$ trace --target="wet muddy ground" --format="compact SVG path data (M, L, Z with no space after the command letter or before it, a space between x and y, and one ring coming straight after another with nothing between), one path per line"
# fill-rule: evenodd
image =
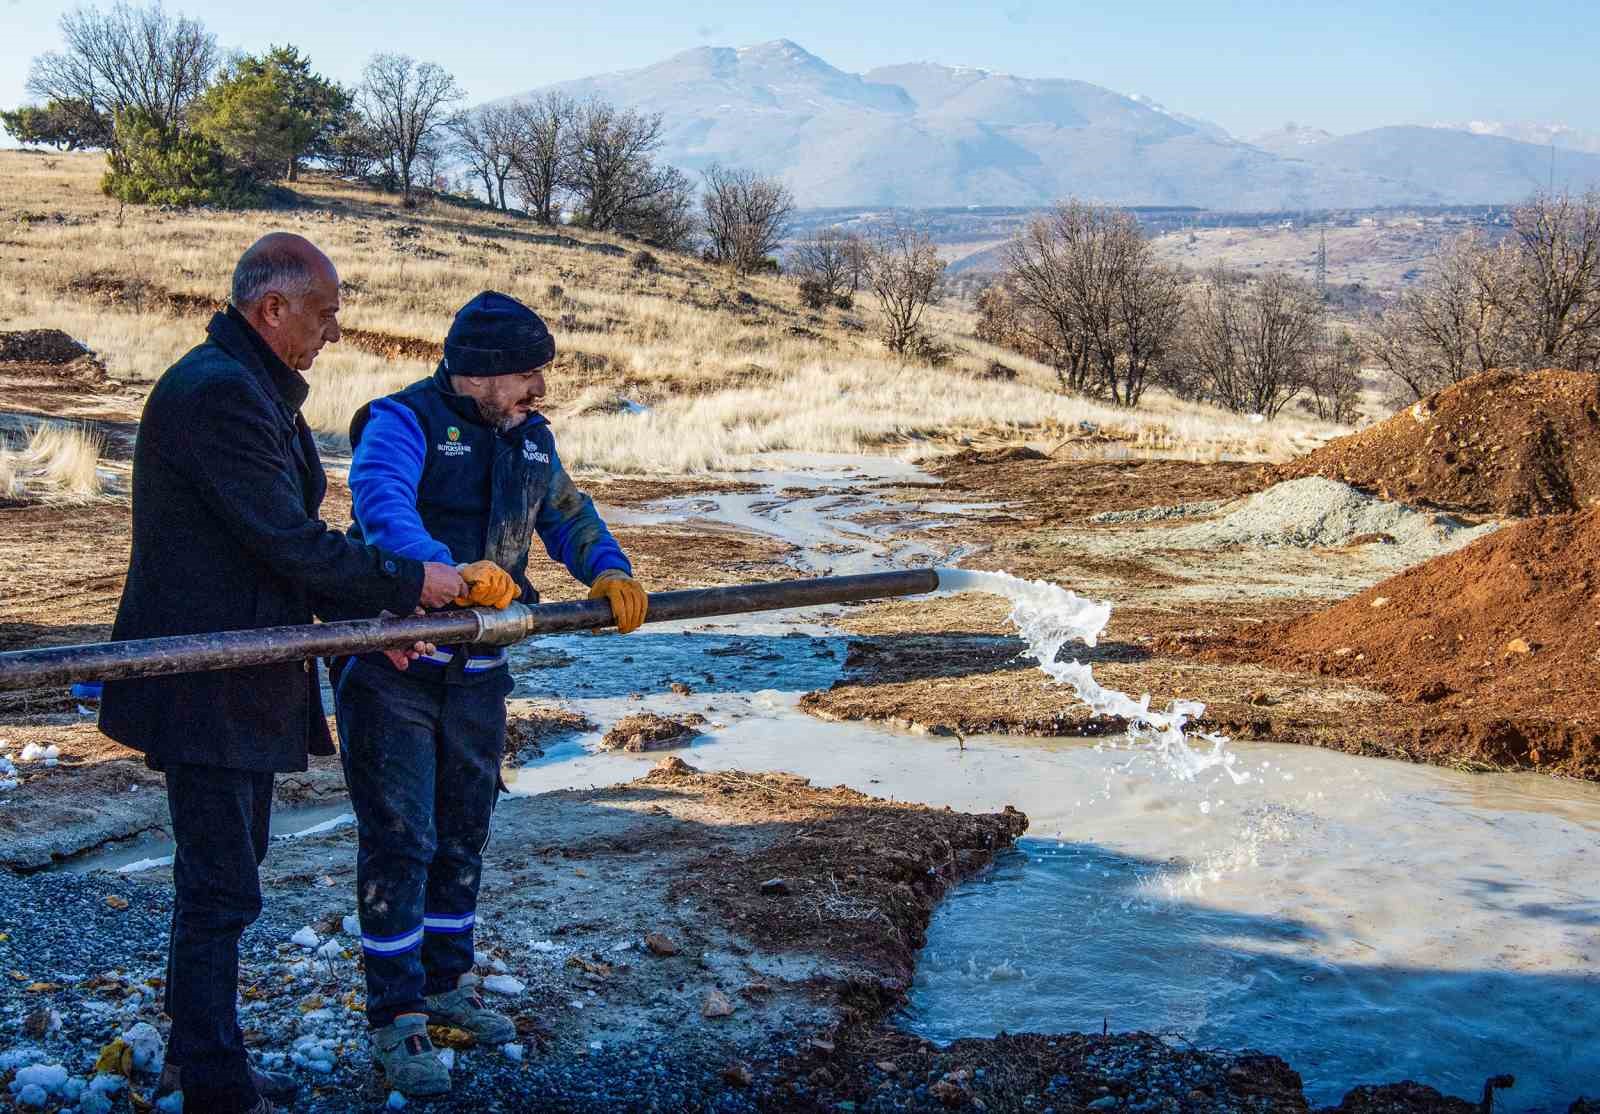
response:
M429 1109L807 1110L1309 1110L1298 1075L1278 1058L1244 1052L1197 1050L1140 1034L1001 1037L938 1047L894 1025L935 902L1023 831L1021 814L970 815L817 788L784 775L666 770L618 787L505 800L497 814L484 902L483 971L513 975L525 988L505 1005L518 1016L524 1060L493 1050L463 1050L458 1097ZM1181 695L1209 702L1207 724L1240 736L1469 766L1479 759L1418 746L1415 713L1382 694L1328 678L1189 658L1166 649L1173 635L1298 613L1365 587L1384 573L1359 552L1129 550L1124 527L1088 524L1090 513L1235 496L1259 485L1254 465L1088 462L971 456L938 467L940 507L929 512L930 483L894 473L838 481L826 499L862 501L829 520L855 524L806 554L781 526L766 531L716 515L716 491L805 505L815 491L771 492L714 479L593 482L644 582L653 589L731 583L873 564L885 554L964 553L963 564L1052 580L1119 603L1104 641L1085 655L1105 683L1165 700ZM1097 735L1121 726L1086 720L1074 700L1019 658L1001 601L963 596L850 607L828 621L850 636L841 676L800 702L818 719L872 720L937 734ZM155 1018L169 891L162 867L132 875L4 874L0 907L42 911L0 929L0 967L21 973L0 984L0 1024L14 1045L40 1010L59 1012L65 1029L45 1045L79 1057L134 1018ZM358 949L338 923L352 908L354 837L349 827L275 844L264 873L268 913L248 938L247 1025L261 1054L287 1055L299 1040L331 1042L333 1073L301 1072L311 1090L299 1109L335 1111L379 1101L360 1042ZM165 821L159 778L92 729L92 717L62 693L33 693L0 702L0 740L59 745L57 765L23 767L24 782L0 800L0 842L10 869L27 873L114 840L158 831ZM95 639L107 633L129 544L125 503L0 509L0 649ZM1350 1093L1341 1111L1467 1111L1479 1108L1415 1086ZM281 778L281 805L340 805L338 767L319 761L306 775ZM306 925L340 947L316 960L286 941ZM348 493L336 479L325 513L333 523L348 520ZM573 598L581 589L552 576L547 599ZM656 955L644 941L653 933L671 942L672 954ZM40 566L38 537L49 540L50 566Z

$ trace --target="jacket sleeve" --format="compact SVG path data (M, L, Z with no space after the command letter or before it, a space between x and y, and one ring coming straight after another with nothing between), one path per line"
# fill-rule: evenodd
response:
M316 599L337 600L371 614L386 609L398 614L408 614L419 602L424 574L420 562L354 542L307 513L282 432L282 419L274 404L249 381L232 377L211 377L167 427L172 432L160 441L174 452L168 464L192 479L203 502L227 524L238 539L274 574L301 585Z
M535 528L550 557L564 564L575 578L590 585L603 572L613 570L632 576L631 564L595 510L592 499L577 489L562 466L558 455L552 450L552 478L549 490L536 517Z
M417 494L424 466L426 442L414 412L402 404L382 398L371 404L368 420L355 449L349 474L354 516L368 542L387 551L421 561L455 563L449 548L429 535L417 508Z

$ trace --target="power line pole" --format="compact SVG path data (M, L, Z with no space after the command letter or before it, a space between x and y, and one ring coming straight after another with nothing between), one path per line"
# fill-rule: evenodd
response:
M1327 258L1325 224L1320 231L1318 252L1316 259L1316 280L1320 296L1325 300L1327 293Z

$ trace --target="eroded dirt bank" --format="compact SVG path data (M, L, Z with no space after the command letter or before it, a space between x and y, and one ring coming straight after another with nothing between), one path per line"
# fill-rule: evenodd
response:
M937 468L951 493L1004 508L945 529L982 548L963 565L1049 580L1116 605L1099 647L1070 649L1093 666L1102 683L1134 693L1151 692L1155 707L1181 696L1208 704L1201 727L1245 739L1317 745L1366 756L1396 758L1475 770L1531 769L1591 779L1597 775L1588 747L1501 745L1506 739L1551 737L1549 713L1525 698L1458 700L1448 721L1433 706L1349 669L1316 669L1285 655L1196 653L1222 635L1244 643L1238 632L1304 617L1387 579L1397 570L1394 539L1359 537L1334 546L1216 544L1197 549L1191 531L1236 505L1228 501L1268 484L1259 467L1181 462L1086 462L974 452ZM981 596L885 602L854 610L840 624L857 637L838 683L804 698L803 707L824 718L874 720L944 734L1092 735L1122 730L1122 723L1093 718L1072 696L1034 669L1005 622L1006 602ZM1580 702L1562 710L1562 731L1590 739L1600 724ZM1536 614L1541 601L1531 594L1523 605Z

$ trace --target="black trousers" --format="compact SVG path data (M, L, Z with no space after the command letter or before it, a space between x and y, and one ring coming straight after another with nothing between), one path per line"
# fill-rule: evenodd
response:
M367 1017L370 1028L383 1028L401 1014L425 1012L424 997L454 989L460 976L473 969L474 931L482 856L497 795L511 677L503 666L472 684L445 684L414 667L404 674L382 664L357 659L339 677L336 704L341 756L358 828L357 887L367 989Z
M269 845L273 774L176 763L165 770L173 833L175 838L174 880L176 888L165 991L165 1009L173 1022L166 1061L181 1066L186 1110L220 1112L246 1111L258 1102L237 1017L238 943L244 929L259 916L262 906L258 870Z

